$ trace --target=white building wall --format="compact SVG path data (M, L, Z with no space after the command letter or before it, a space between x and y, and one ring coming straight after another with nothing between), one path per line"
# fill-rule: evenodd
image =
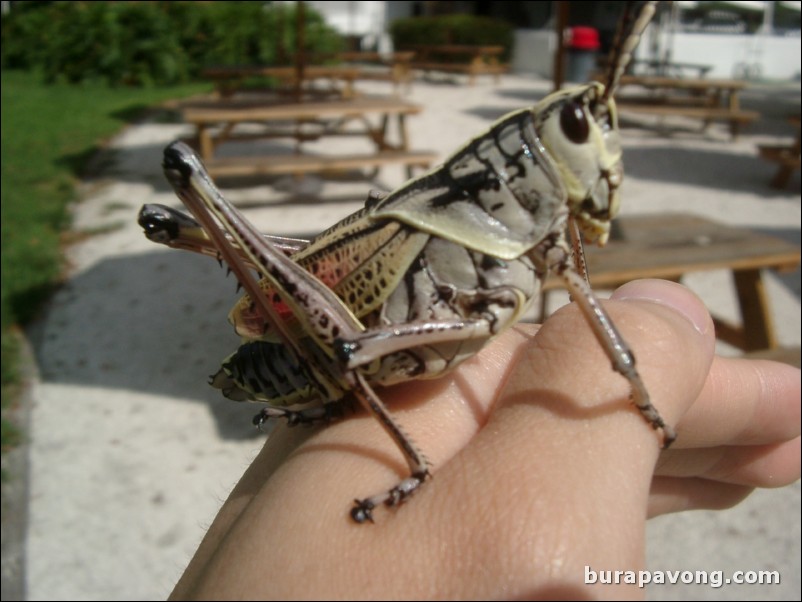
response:
M387 10L387 2L381 1L349 1L322 0L318 1L307 1L307 4L323 15L327 23L343 35L350 36L358 36L363 38L363 44L367 47L376 47L382 52L391 50L389 38L386 34Z
M552 78L555 54L557 45L557 36L554 31L541 29L516 29L515 33L513 54L511 62L511 70L516 73L527 73L536 74L548 79Z
M784 80L799 80L802 66L802 38L792 37L738 34L721 34L678 32L672 34L665 34L662 44L670 46L672 61L712 65L713 69L708 73L708 77L725 78L739 78L743 76L746 68L755 77ZM639 49L638 56L645 56L643 49Z
M365 35L377 32L383 27L384 15L384 2L374 1L366 1L362 2L352 1L322 0L320 1L309 1L305 3L323 15L327 23L344 35Z
M705 64L713 67L707 76L715 78L741 78L746 75L756 78L799 81L802 68L802 40L798 37L790 37L735 34L685 33L673 33L673 43L667 38L661 40L663 47L670 43L672 62ZM556 34L549 30L518 29L515 33L515 45L512 62L512 70L519 73L534 73L546 78L552 78L554 54L556 47ZM648 44L641 44L635 54L640 58L648 58Z

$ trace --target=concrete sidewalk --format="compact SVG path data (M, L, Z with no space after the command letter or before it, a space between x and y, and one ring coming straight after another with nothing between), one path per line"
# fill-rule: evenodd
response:
M212 260L163 248L146 241L135 219L142 203L180 205L161 174L162 148L174 138L191 133L180 123L149 122L129 127L107 148L103 172L84 186L84 200L75 207L75 230L99 233L68 249L72 276L54 298L45 316L29 330L40 375L32 390L29 511L26 555L27 599L86 600L164 599L168 595L224 499L264 441L249 425L255 406L228 403L206 384L206 377L238 343L225 318L236 297L233 284ZM733 144L723 126L715 126L705 135L692 131L657 132L649 126L624 129L626 181L623 191L623 213L691 212L727 223L767 231L800 244L800 180L797 172L790 190L781 192L767 187L775 167L757 159L756 143L777 143L786 133L784 115L799 110L799 85L785 89L753 89L744 94L743 104L767 115ZM734 510L670 515L649 523L649 568L655 570L722 570L725 577L737 570L777 570L782 576L781 586L654 586L647 593L652 600L800 599L800 483L780 490L758 492ZM547 82L507 75L497 87L482 81L472 87L416 82L409 98L426 106L424 113L408 120L412 148L435 150L445 157L505 112L535 103L550 90ZM225 190L265 232L295 236L315 233L360 207L370 188L392 189L404 180L400 168L385 168L375 183L325 182L311 177ZM782 344L800 345L800 282L798 272L766 278ZM686 281L716 313L735 319L737 310L728 274L715 272L690 278ZM388 93L384 83L365 83L364 92Z

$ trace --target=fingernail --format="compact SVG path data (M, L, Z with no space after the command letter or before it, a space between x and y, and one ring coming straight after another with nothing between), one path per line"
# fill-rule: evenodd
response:
M654 302L672 309L687 319L700 334L706 335L712 326L712 320L708 311L702 302L692 291L677 283L661 280L636 280L622 286L611 295L611 299L622 300L637 300Z

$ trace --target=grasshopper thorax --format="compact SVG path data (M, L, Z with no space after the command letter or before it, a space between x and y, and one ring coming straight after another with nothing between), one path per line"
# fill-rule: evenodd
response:
M614 100L603 98L604 86L598 82L586 85L557 92L545 98L532 109L536 130L544 146L552 157L566 189L568 208L589 241L604 244L608 238L611 219L617 214L619 205L619 188L623 177L622 154Z

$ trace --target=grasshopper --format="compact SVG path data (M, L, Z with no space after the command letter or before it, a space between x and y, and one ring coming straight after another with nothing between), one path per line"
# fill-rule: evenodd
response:
M429 462L401 428L376 393L373 385L390 385L411 379L439 377L473 355L523 315L549 271L561 277L613 365L631 384L633 403L652 427L661 430L665 447L676 437L651 402L631 352L588 285L581 240L604 244L619 206L619 190L623 175L614 90L636 44L654 11L654 1L637 10L628 8L619 31L606 84L593 83L553 93L534 106L503 116L484 134L470 141L439 166L386 195L371 194L363 208L309 241L263 235L218 191L195 152L179 141L165 148L163 166L167 178L192 216L160 205L144 205L138 219L150 240L224 259L246 292L228 316L244 342L210 380L229 399L265 401L269 404L253 419L258 427L271 418L284 417L291 424L327 421L352 394L389 434L408 461L409 475L386 491L357 501L350 514L356 522L372 521L372 510L379 505L395 506L408 499L430 476Z

